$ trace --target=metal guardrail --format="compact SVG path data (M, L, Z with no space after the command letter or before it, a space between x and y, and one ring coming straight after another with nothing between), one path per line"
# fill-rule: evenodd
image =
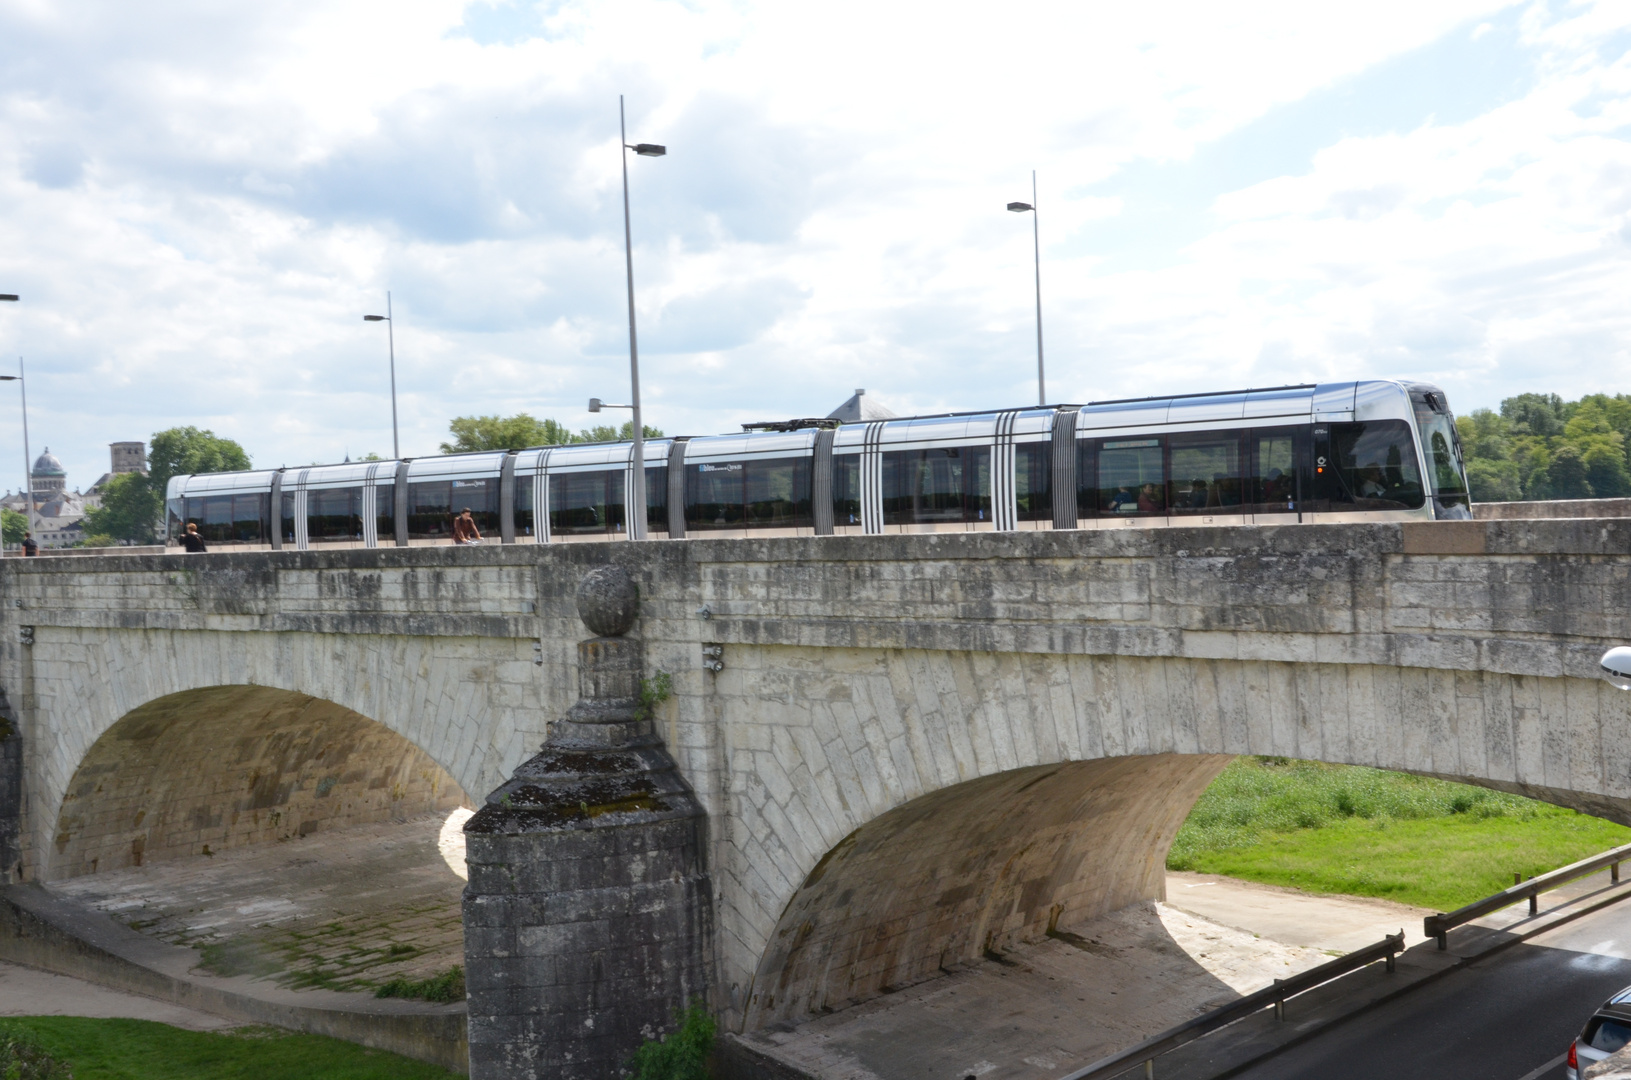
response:
M1124 1074L1143 1062L1145 1078L1153 1078L1155 1058L1262 1009L1273 1005L1277 1019L1284 1019L1285 1000L1385 958L1387 972L1395 971L1395 955L1404 950L1404 935L1402 929L1398 934L1305 971L1229 1003L1150 1038L1126 1050L1093 1063L1059 1080L1104 1080Z
M1631 843L1515 884L1507 889L1448 913L1433 914L1424 918L1424 936L1436 938L1439 950L1447 949L1447 933L1451 929L1525 899L1529 900L1529 914L1538 914L1538 895L1571 880L1590 875L1607 866L1611 871L1611 882L1618 883L1620 879L1619 869L1622 861L1631 861Z

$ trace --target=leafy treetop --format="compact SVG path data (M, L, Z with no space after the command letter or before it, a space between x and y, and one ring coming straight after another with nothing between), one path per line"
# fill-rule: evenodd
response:
M442 453L457 453L633 439L633 421L626 422L619 428L606 424L574 433L554 419L538 420L525 412L508 417L494 415L457 417L449 423L453 441L440 443ZM643 430L645 438L657 438L663 435L662 431L645 424Z

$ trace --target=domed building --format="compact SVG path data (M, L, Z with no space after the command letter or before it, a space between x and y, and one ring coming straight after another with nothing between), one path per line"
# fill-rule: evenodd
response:
M31 522L36 539L43 548L71 547L83 537L82 521L86 509L84 497L67 489L66 471L61 462L47 447L35 460L30 471L34 502L34 512ZM0 499L0 506L19 512L24 512L28 501L26 492L20 491Z
M37 501L44 502L66 490L66 472L59 459L46 447L36 460L31 470L32 490Z

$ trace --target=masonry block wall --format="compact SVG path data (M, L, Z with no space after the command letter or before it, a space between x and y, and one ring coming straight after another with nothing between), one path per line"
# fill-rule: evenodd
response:
M255 686L229 686L182 692L145 704L125 716L93 745L74 775L57 822L47 876L55 879L218 853L232 848L303 837L328 829L447 811L468 803L465 794L446 772L417 747L383 725L333 703L305 695Z
M534 752L576 693L574 589L587 567L616 562L640 580L647 667L674 675L675 696L656 716L664 741L707 814L720 1006L741 1023L755 994L782 975L764 964L811 874L850 835L929 794L977 798L983 778L1069 761L1264 752L1414 770L1528 792L1631 821L1631 700L1596 678L1600 652L1631 638L1631 519L1568 520L685 541L20 560L0 564L0 682L18 710L28 755L23 839L28 867L46 866L74 774L98 739L126 714L168 693L255 683L321 698L382 723L422 749L467 792L490 792ZM902 877L845 912L846 923L888 925L896 899L928 894ZM818 1001L828 985L807 980L779 1000ZM702 646L723 646L725 670L703 671ZM1161 832L1145 824L1149 858L1158 858Z

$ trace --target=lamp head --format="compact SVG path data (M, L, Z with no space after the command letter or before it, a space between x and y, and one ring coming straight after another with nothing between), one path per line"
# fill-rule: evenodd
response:
M1017 201L1007 203L1007 210L1014 212L1023 212L1035 210L1032 204Z
M16 294L0 294L0 301L10 301L14 302L19 300L19 296Z
M1631 690L1631 647L1619 646L1608 651L1601 658L1600 665L1606 679L1617 688L1624 690Z
M643 156L658 157L666 155L666 146L658 144L640 143L632 147L638 156Z
M386 321L387 317L375 315L366 315L362 317L364 321Z
M599 413L602 409L602 399L596 398L589 398L588 411L592 413Z

